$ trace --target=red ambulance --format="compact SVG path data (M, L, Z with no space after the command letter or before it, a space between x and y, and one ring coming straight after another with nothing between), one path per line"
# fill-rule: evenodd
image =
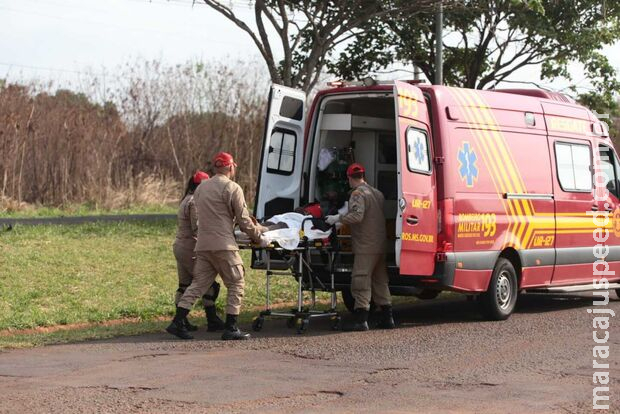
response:
M260 218L291 211L301 205L318 201L325 210L339 205L346 196L333 178L338 176L338 165L354 160L365 166L367 182L385 194L385 214L388 233L387 257L391 292L396 295L419 295L430 299L444 289L479 296L485 315L491 319L506 319L513 311L519 291L572 292L602 288L620 289L620 163L605 126L589 110L561 94L540 90L472 90L399 81L381 85L367 78L363 84L346 85L341 83L316 94L308 111L304 92L276 85L271 88L254 214ZM349 303L350 268L343 267L337 276L337 287Z

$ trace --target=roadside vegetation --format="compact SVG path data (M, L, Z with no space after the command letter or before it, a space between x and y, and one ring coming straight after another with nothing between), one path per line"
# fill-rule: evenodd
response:
M24 205L21 209L6 211L0 214L0 218L41 218L64 217L87 216L112 215L158 214L176 214L178 209L178 201L172 203L160 204L152 204L138 205L125 208L109 209L104 208L88 203L84 204L68 205L61 207L37 207L30 205Z
M113 81L102 79L96 75L87 76L75 90L58 89L55 85L20 84L0 79L0 214L29 210L28 206L61 207L64 211L68 206L90 205L96 210L132 209L136 206L166 204L177 201L187 179L198 169L209 170L209 161L217 152L225 150L233 154L239 166L239 181L249 200L253 199L258 164L268 86L266 78L250 63L241 62L231 66L190 62L184 65L166 66L156 62L138 61L118 69Z
M176 266L171 247L176 229L174 219L151 222L113 223L66 226L16 226L13 230L0 232L0 347L22 347L50 343L142 333L161 330L174 311L173 296L177 285ZM243 256L247 269L243 319L247 321L265 304L264 273L252 270L249 265L249 252L243 251ZM295 282L292 278L282 277L275 280L272 299L275 303L290 302L296 298ZM226 291L224 287L216 304L221 314L225 301ZM203 313L198 304L193 314L196 322L203 322ZM59 325L68 326L68 330L45 329Z

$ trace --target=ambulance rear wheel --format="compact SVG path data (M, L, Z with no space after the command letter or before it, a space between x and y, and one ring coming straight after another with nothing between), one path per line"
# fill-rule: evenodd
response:
M620 299L620 289L616 289L615 291L618 299Z
M479 297L483 315L490 320L504 320L508 318L514 310L518 293L518 285L516 272L511 262L505 258L500 258L495 265L488 290Z

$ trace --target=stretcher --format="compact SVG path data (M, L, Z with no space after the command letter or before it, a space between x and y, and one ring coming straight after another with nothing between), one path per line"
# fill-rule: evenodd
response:
M334 282L334 268L335 258L339 253L335 245L328 240L308 240L302 232L298 246L291 250L284 249L274 242L265 248L260 248L247 242L239 242L239 248L244 249L252 249L262 253L266 282L266 300L265 309L254 318L252 325L253 331L261 331L266 318L286 318L288 328L296 328L298 334L302 334L307 330L311 319L320 318L326 318L330 320L333 330L339 327L341 317L336 309L337 303L337 294ZM297 306L289 311L279 310L273 310L271 306L271 279L275 276L283 276L294 277L297 283ZM311 266L312 252L321 252L323 257L327 257L326 265L330 276L328 284L322 282ZM329 310L317 310L316 292L331 292ZM310 303L306 304L304 298L304 292L310 292Z

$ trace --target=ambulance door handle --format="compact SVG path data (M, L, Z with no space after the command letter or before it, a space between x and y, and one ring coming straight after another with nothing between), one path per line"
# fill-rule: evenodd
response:
M419 222L419 218L415 216L410 216L406 218L406 222L410 225L417 225Z
M594 204L591 206L591 210L593 211L597 211L599 210L598 205Z

